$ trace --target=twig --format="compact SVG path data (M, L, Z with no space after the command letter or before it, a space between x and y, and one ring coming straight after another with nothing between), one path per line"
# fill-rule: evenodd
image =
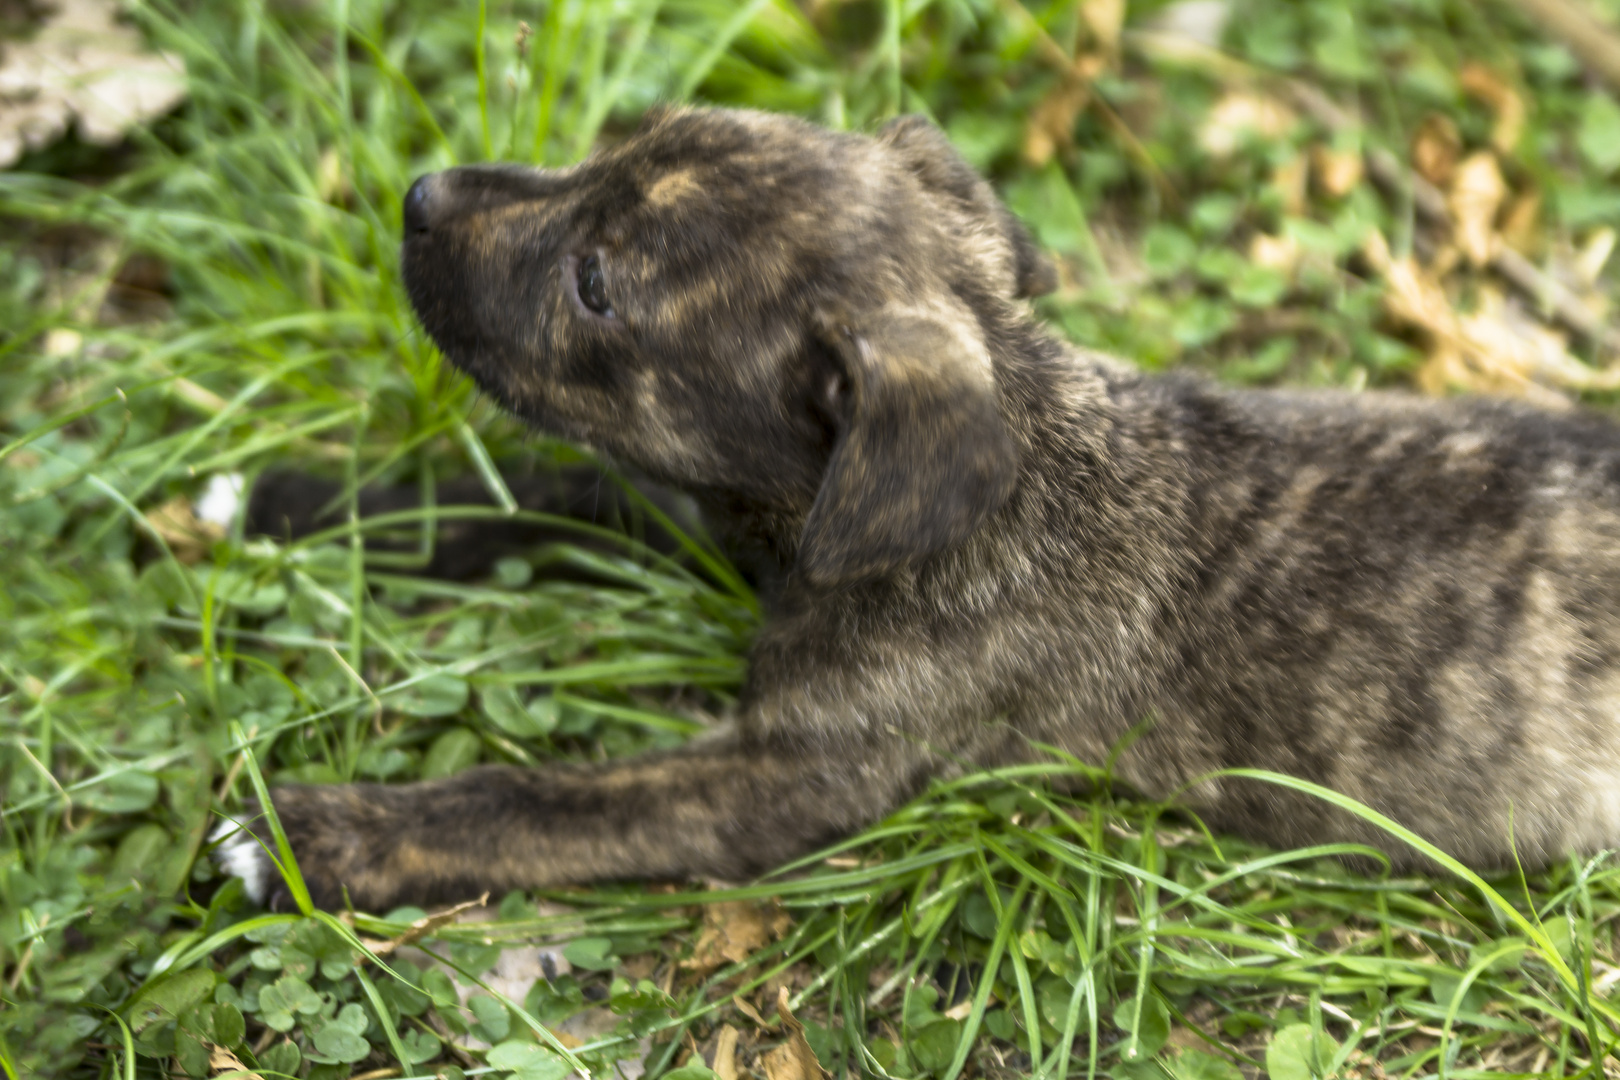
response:
M31 940L20 957L12 976L7 983L8 991L15 993L25 976L33 957L37 939Z
M374 957L386 956L400 948L414 944L439 929L456 921L460 914L470 909L485 906L489 897L487 890L477 899L463 902L436 913L425 916L415 921L401 934L390 940L362 940Z
M1201 69L1219 80L1270 85L1286 95L1300 111L1331 132L1355 132L1363 128L1359 117L1336 103L1315 87L1292 78L1274 76L1183 36L1152 32L1135 32L1125 35L1126 45L1146 58ZM1538 303L1552 319L1606 353L1620 355L1620 334L1591 312L1572 291L1504 243L1498 243L1489 263L1493 271ZM1389 150L1374 147L1364 153L1368 172L1375 182L1387 189L1410 193L1416 211L1431 224L1449 230L1453 222L1445 193L1403 165ZM1564 4L1568 0L1514 0L1522 4ZM1620 65L1620 44L1616 44L1616 63Z
M1620 90L1620 37L1578 0L1510 0L1538 29L1556 38L1572 51L1588 70L1606 81L1615 89Z
M235 781L246 762L246 750L244 749L229 766L216 792L216 801L223 803L234 785ZM253 724L246 733L247 742L251 742L258 733L258 724Z
M1100 95L1093 92L1088 103L1096 111L1103 122L1123 143L1126 151L1146 173L1161 197L1172 207L1180 207L1180 195L1146 148L1124 120ZM1068 54L1029 10L1015 0L1002 0L1002 7L1011 16L1020 17L1032 31L1041 61L1053 69L1062 79L1076 78L1077 58Z
M1591 312L1569 288L1537 267L1507 243L1497 242L1491 255L1490 266L1504 279L1538 303L1553 319L1607 353L1620 355L1620 333ZM1410 191L1416 211L1436 226L1449 229L1453 223L1445 196L1427 180L1406 169L1387 149L1369 150L1366 156L1369 173L1382 187ZM1301 110L1309 112L1301 102Z
M73 830L72 812L73 806L71 798L51 772L29 749L19 735L14 743L17 747L64 800L63 827L69 831Z

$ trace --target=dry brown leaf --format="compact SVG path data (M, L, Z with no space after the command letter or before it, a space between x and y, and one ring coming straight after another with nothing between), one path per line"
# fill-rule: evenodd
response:
M231 1075L234 1080L265 1080L260 1074L251 1070L230 1050L212 1043L207 1043L209 1058L209 1068L214 1076Z
M1453 272L1462 261L1463 257L1455 244L1448 241L1438 245L1424 271L1427 275L1437 281L1443 281Z
M411 945L444 926L456 921L463 912L485 906L490 895L486 892L477 899L460 903L442 911L427 915L415 921L401 934L390 940L361 939L372 955L379 957L385 956L403 947Z
M1263 233L1256 233L1250 242L1249 259L1258 265L1287 274L1292 273L1299 260L1301 252L1297 241L1291 236L1275 236Z
M1363 247L1364 256L1385 278L1384 308L1392 317L1423 332L1429 340L1428 359L1418 374L1418 382L1426 392L1439 394L1468 377L1467 366L1461 355L1460 331L1455 313L1438 280L1425 272L1410 255L1394 259L1382 234L1373 231Z
M1577 252L1574 261L1574 270L1583 285L1590 286L1597 281L1614 250L1616 243L1616 231L1609 227L1603 227L1594 231Z
M778 1012L788 1032L788 1040L763 1056L759 1061L767 1080L823 1080L830 1075L822 1067L805 1038L803 1025L793 1016L789 1008L789 994L786 986L778 990Z
M1289 133L1297 122L1297 116L1289 107L1275 98L1248 90L1234 90L1226 93L1211 109L1198 134L1200 146L1214 157L1226 157L1235 152L1247 137L1277 139Z
M1091 83L1106 67L1106 60L1100 56L1080 56L1032 111L1025 127L1022 151L1025 160L1034 167L1044 166L1060 150L1072 146L1074 129L1080 115L1091 101Z
M1496 216L1507 193L1507 188L1493 152L1479 151L1469 156L1456 168L1448 197L1448 203L1454 219L1454 236L1459 247L1472 264L1477 267L1489 264L1500 241L1494 228Z
M972 998L968 998L943 1011L942 1015L948 1019L958 1021L965 1021L973 1010L974 1002ZM988 1001L993 1004L996 1000L995 995L991 995Z
M167 113L186 96L183 64L173 54L148 52L137 30L119 21L121 6L116 0L57 0L42 26L25 42L10 43L0 61L0 169L11 166L27 151L39 149L59 139L76 120L80 138L94 145L111 145L120 141L127 130L147 119Z
M739 1032L735 1027L726 1023L720 1028L715 1045L713 1071L723 1080L738 1080L737 1051Z
M1417 264L1411 256L1394 260L1382 235L1374 231L1363 248L1368 261L1383 274L1386 285L1384 305L1391 317L1422 332L1427 344L1425 363L1418 373L1418 385L1428 393L1440 394L1456 389L1520 397L1547 407L1568 407L1570 399L1557 389L1608 389L1620 387L1620 368L1592 369L1569 353L1564 337L1508 303L1498 291L1484 290L1478 310L1464 316L1455 311L1437 277Z
M224 530L219 525L198 519L190 500L183 496L176 496L145 514L146 522L163 540L179 561L187 565L194 565L210 550L213 544L224 537Z
M1364 162L1362 153L1357 149L1339 150L1320 144L1312 148L1312 166L1318 185L1324 193L1334 198L1342 198L1355 188L1364 177Z
M1443 114L1431 113L1420 124L1412 139L1411 154L1413 165L1418 173L1433 184L1443 187L1448 184L1462 149L1461 139L1453 122Z
M1080 14L1095 43L1104 51L1112 52L1117 50L1126 10L1125 0L1084 0L1080 6Z
M769 1029L775 1026L771 1023L766 1021L753 1004L740 994L732 997L732 1004L759 1028Z
M683 969L694 970L705 974L729 963L741 962L784 932L790 924L788 916L776 905L762 906L746 901L730 901L705 905L704 910L704 926L694 946L693 954L679 964Z
M1521 372L1538 383L1578 390L1607 390L1620 386L1620 368L1598 369L1589 366L1570 353L1565 335L1541 323L1518 305L1510 303L1499 290L1482 290L1479 307L1472 313L1460 316L1459 323L1465 342L1472 347L1471 355L1497 367Z
M1476 60L1466 63L1459 74L1459 82L1464 91L1484 102L1494 115L1491 139L1492 147L1504 154L1510 153L1517 144L1524 128L1526 109L1523 100L1513 87L1488 67Z
M1522 252L1528 252L1535 246L1539 221L1539 213L1542 203L1542 197L1540 191L1533 190L1519 193L1510 201L1506 210L1501 216L1502 222L1499 231L1503 241L1511 247Z
M1300 216L1304 214L1307 202L1308 161L1304 154L1294 154L1274 165L1270 179L1271 185L1280 191L1284 212L1290 216Z

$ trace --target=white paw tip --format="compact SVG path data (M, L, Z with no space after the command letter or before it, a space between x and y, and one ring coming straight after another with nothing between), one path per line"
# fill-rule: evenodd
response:
M193 508L195 516L201 521L213 524L223 529L229 529L234 521L242 503L243 477L241 473L217 473L210 477L206 489Z
M236 821L227 819L218 825L209 838L219 844L215 851L215 858L218 864L228 875L240 878L243 882L245 894L255 903L263 905L267 892L267 871L266 862L257 839Z

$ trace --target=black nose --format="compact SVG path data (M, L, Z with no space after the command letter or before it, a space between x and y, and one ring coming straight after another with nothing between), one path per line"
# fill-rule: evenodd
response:
M408 190L403 201L403 224L406 235L421 234L428 232L430 228L433 174L427 174L417 179Z

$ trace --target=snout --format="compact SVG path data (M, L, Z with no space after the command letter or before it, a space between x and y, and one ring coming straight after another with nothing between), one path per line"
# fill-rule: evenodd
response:
M458 221L504 211L516 204L532 204L538 209L546 205L556 210L570 189L573 169L550 170L510 164L462 166L426 174L416 179L405 193L401 212L405 241L420 240L453 228Z
M406 192L403 202L403 228L406 236L417 236L430 232L434 214L437 190L439 186L439 174L431 173L417 178Z
M536 337L547 324L548 313L558 307L558 251L567 246L569 198L559 172L512 165L472 165L428 173L417 178L402 195L401 272L406 292L421 324L447 358L503 401L516 402L516 374L534 368Z

